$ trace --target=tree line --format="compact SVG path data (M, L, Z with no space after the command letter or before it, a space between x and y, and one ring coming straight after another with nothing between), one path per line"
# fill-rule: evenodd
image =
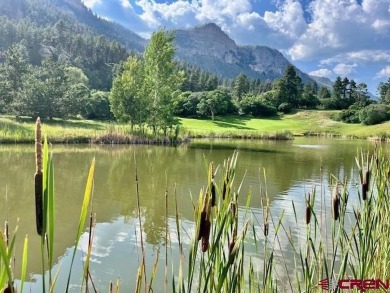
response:
M196 66L174 61L175 50L173 33L163 30L159 30L153 34L150 42L142 55L128 52L117 43L108 41L104 38L90 35L74 34L74 29L61 20L47 33L38 37L40 46L34 46L34 41L26 37L35 35L33 26L30 34L26 28L24 38L21 34L24 26L5 20L0 26L12 27L16 30L10 30L8 38L0 35L9 46L0 57L0 113L20 116L69 118L79 116L90 119L117 119L131 124L132 128L136 127L143 129L150 127L154 133L173 131L178 123L177 117L210 117L214 119L216 115L250 115L255 117L276 115L278 113L288 113L295 109L337 109L343 111L335 118L350 123L376 124L389 119L390 89L390 81L378 84L379 104L369 99L366 83L357 84L353 79L337 77L332 88L320 87L315 83L303 83L293 66L288 66L282 77L273 81L249 78L243 72L234 79L227 79L200 69ZM18 41L11 44L12 40Z

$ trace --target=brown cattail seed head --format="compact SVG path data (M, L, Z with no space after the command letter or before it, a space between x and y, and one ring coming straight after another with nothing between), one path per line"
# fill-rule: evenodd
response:
M235 218L237 213L237 206L235 202L231 202L230 204L230 208L232 212L233 218Z
M41 122L39 116L36 121L35 132L35 143L36 163L36 173L38 173L42 172L42 143L41 126Z
M214 207L216 202L216 186L215 188L214 179L211 183L211 206Z
M202 239L202 251L205 252L208 250L209 244L209 239L211 227L211 223L210 220L206 220L205 222L204 229L204 233Z
M225 180L223 184L222 199L224 200L225 199L227 186L226 182Z
M367 170L365 173L365 182L363 182L367 184L367 188L369 186L370 178L370 172L371 174L370 170Z
M267 238L269 231L269 223L265 223L264 226L264 236L266 236Z
M366 183L366 182L362 184L362 199L365 200L367 199L368 183Z
M200 217L200 221L198 237L198 242L203 237L205 229L206 215L206 211L202 211Z
M3 293L11 293L12 292L17 293L17 290L14 286L13 288L13 292L11 286L12 285L8 285L8 287L4 289Z
M340 196L338 192L338 188L336 184L332 197L332 201L333 215L334 220L337 221L339 219L340 211Z
M309 225L311 220L311 216L310 201L310 193L308 193L308 195L306 205L306 213L305 211L306 224Z

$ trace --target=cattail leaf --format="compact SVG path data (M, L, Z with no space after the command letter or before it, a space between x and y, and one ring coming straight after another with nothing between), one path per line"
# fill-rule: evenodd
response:
M43 211L42 220L42 232L41 237L44 237L47 232L48 210L48 190L49 164L49 152L47 139L46 135L44 139L43 154L43 194L42 207Z
M54 290L56 283L58 279L59 273L61 269L61 263L59 263L56 273L53 280L52 281L51 285L50 283L49 293L55 292L54 291Z
M12 274L11 270L10 261L12 255L13 245L14 243L10 242L12 243L8 250L2 233L0 233L0 261L2 258L4 266L3 275L0 280L0 288L3 288L6 282L5 278L4 277L8 278L8 283L12 283Z
M49 252L49 259L48 257L49 264L49 268L51 268L53 264L54 246L54 223L55 215L54 192L54 167L52 153L49 155L48 165L47 189L46 187L47 193L47 201L48 199L47 208L47 225L48 225L47 229L49 248L48 246Z
M84 196L78 227L77 233L76 235L75 244L71 261L68 277L66 289L66 292L68 292L70 283L70 279L74 260L77 251L78 245L82 232L84 228L87 215L88 209L91 199L93 187L93 180L95 168L95 157L92 161L89 171Z
M92 246L94 235L94 228L93 230L94 224L94 220L92 212L90 213L89 230L89 239L88 244L87 253L84 264L82 287L83 285L84 280L86 280L86 287L88 287L88 283L89 269L91 256L92 250Z
M23 292L24 284L26 277L27 266L28 258L28 236L26 235L24 242L22 259L22 263L21 278L21 288L20 292Z

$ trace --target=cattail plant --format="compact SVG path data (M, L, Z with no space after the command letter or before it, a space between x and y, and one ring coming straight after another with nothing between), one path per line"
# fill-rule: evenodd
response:
M35 146L36 166L36 170L34 178L35 184L35 199L36 219L36 223L37 233L42 236L43 224L43 185L42 162L42 143L41 126L41 122L39 116L36 121L35 132Z
M204 200L203 207L200 217L200 224L199 228L198 241L201 240L202 247L202 251L205 252L208 250L209 244L209 240L211 227L211 223L210 219L211 215L211 203L207 194L207 192Z
M270 212L270 208L269 199L267 196L266 203L266 207L264 223L264 232L263 232L265 237L267 237L269 233L269 224Z
M340 213L340 195L338 189L338 183L336 183L332 196L332 209L333 213L332 214L335 221L336 221L339 219Z
M367 198L368 187L368 183L364 182L362 185L362 199L365 201Z
M229 183L229 178L230 162L230 158L228 158L226 164L226 168L225 177L223 183L222 199L225 200L226 195L228 190L227 190Z
M306 225L310 225L311 217L310 199L310 193L307 194L306 203L306 211L305 213Z
M202 238L204 234L205 229L206 215L206 199L203 204L203 208L200 215L199 228L199 230L197 239L199 242Z
M214 179L211 182L211 206L214 207L216 203L216 189Z
M211 201L211 206L214 207L216 203L216 188L214 180L215 175L214 170L214 165L212 161L210 168L211 178L210 183Z

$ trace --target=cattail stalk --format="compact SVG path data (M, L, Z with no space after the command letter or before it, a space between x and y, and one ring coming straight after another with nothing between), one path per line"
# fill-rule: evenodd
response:
M41 126L41 122L39 116L36 121L35 134L35 145L36 167L36 172L34 177L35 185L35 199L36 219L36 223L37 233L42 236L43 224L43 186L42 163L42 143Z
M264 236L267 237L269 233L269 219L270 213L269 200L267 197L266 213L266 215L264 225Z
M229 175L230 163L230 159L229 157L227 161L226 168L225 179L223 184L222 199L224 200L227 194L225 193L227 193L227 189L229 182Z

